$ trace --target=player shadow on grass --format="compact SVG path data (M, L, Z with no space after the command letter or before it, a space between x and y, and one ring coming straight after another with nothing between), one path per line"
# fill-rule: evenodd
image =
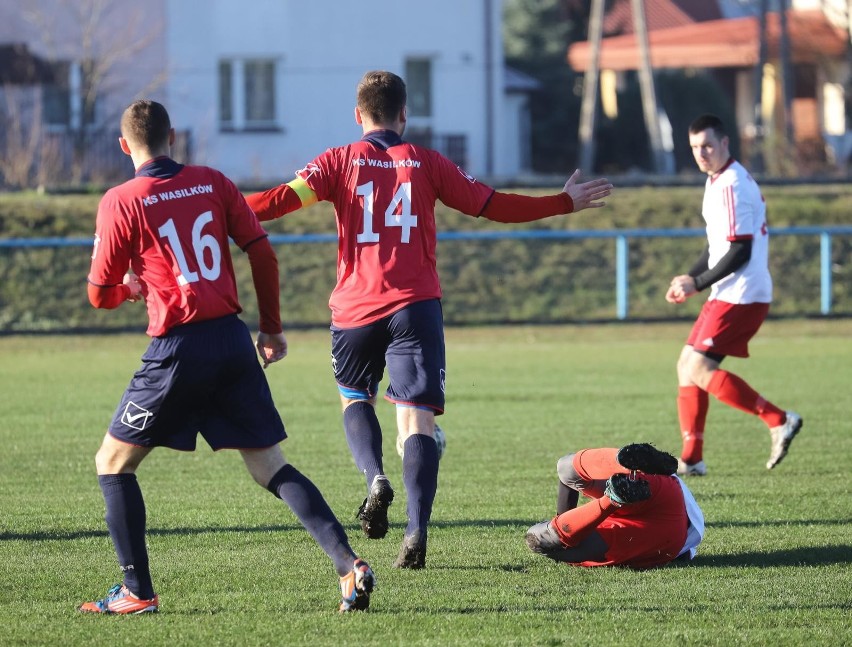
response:
M707 522L704 527L709 528L725 529L728 528L752 528L782 526L833 526L831 525L847 527L850 522L848 519L838 518L832 519L812 519L790 520L786 519L774 520L736 521L725 521Z
M187 535L195 535L215 533L245 533L288 532L293 531L304 532L304 527L298 524L290 525L236 526L214 526L190 528L183 527L173 528L148 528L145 535L154 536ZM8 532L0 533L0 541L56 541L75 540L110 536L107 530L51 531L47 530L29 533L20 533Z
M771 551L754 551L725 555L714 555L700 552L692 562L672 562L662 568L774 567L783 566L813 566L852 563L852 545L841 544L829 546L809 547ZM149 528L147 534L152 536L193 535L213 533L304 532L304 528L299 523L255 526L223 526L163 528ZM75 540L109 536L105 530L53 531L48 530L29 533L0 532L0 541L52 541ZM511 529L526 528L534 522L528 519L491 519L487 520L452 521L434 522L432 527L445 529L460 528L479 528L486 527ZM835 519L816 520L764 522L722 522L708 525L708 527L750 527L773 525L844 525L848 523ZM525 566L507 565L506 570L524 570ZM403 529L405 524L390 524L391 528ZM346 523L347 532L355 532L355 527ZM435 568L443 568L436 564Z
M296 523L254 526L224 526L212 525L204 527L147 528L146 534L152 536L191 535L215 533L239 533L304 531L304 527ZM0 532L0 541L41 541L74 540L109 536L108 530L42 530L28 533ZM495 519L491 520L481 520L438 522L432 526L445 528L462 527L523 528L524 531L534 522L528 519ZM361 531L360 523L347 520L342 522L345 529L351 536L359 536ZM391 529L404 530L406 524L402 522L388 524Z
M695 559L687 563L672 562L669 567L711 568L726 567L753 567L766 568L784 566L813 566L843 564L852 563L852 544L836 545L765 551L753 551L723 555L704 554L699 551Z
M201 527L148 528L147 534L164 536L173 535L189 535L226 532L277 532L304 531L303 527L296 523L254 526L221 526L213 525ZM108 536L107 530L42 530L34 532L0 532L0 541L38 541L71 540ZM535 523L544 519L529 518L519 519L489 519L446 521L434 521L432 527L445 529L460 528L476 528L480 529L484 527L513 529L524 532ZM806 525L811 526L846 526L848 521L841 519L809 519L796 521L787 520L769 521L728 521L707 523L707 528L726 528ZM343 524L347 532L357 536L361 530L358 523L347 520ZM389 529L405 530L405 522L390 522Z

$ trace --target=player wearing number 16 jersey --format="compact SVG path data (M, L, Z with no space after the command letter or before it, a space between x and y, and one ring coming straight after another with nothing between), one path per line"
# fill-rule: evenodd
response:
M526 222L601 205L613 187L604 179L579 184L576 172L558 195L535 197L499 193L474 179L437 152L405 142L402 137L406 122L406 89L401 77L385 71L367 72L358 86L355 118L364 133L361 140L346 146L330 149L297 172L295 180L246 198L261 220L269 220L322 200L334 203L338 235L337 283L330 298L333 367L342 403L345 434L357 466L366 478L367 496L358 513L365 535L376 539L384 537L388 529L387 509L395 496L382 465L382 435L375 409L378 385L387 367L389 382L385 397L396 405L399 437L403 448L403 479L407 495L407 525L396 567L421 569L425 564L427 528L437 488L438 454L434 438L435 416L444 413L445 359L440 285L436 267L436 227L434 207L437 200L464 213L501 222Z
M248 254L260 312L260 331L255 345L265 366L284 358L288 348L280 323L277 258L257 218L233 183L213 168L180 165L168 156L174 135L166 108L153 101L136 101L122 114L120 146L134 161L136 177L106 193L99 206L88 291L93 306L109 309L144 297L148 308L150 345L123 396L96 457L97 473L106 504L106 520L124 577L104 598L81 605L81 612L133 614L158 611L159 601L152 584L145 538L145 505L134 470L155 446L193 451L199 432L213 449L238 449L255 481L286 502L333 562L340 578L342 612L367 608L375 577L369 567L352 552L343 528L313 483L286 461L278 445L286 436L246 326L237 316L240 309L230 251L229 237Z

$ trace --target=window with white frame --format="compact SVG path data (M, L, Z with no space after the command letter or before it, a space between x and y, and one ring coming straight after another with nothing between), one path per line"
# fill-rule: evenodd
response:
M279 128L276 112L276 61L272 59L235 59L220 59L218 71L219 97L219 123L222 130L244 131L249 130L274 130Z
M76 129L95 124L98 97L93 88L93 63L89 61L76 62L66 61L58 61L51 64L51 79L42 86L43 117L44 123L53 128L69 128Z

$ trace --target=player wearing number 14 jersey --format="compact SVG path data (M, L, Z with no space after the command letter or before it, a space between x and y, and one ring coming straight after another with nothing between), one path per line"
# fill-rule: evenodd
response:
M435 416L444 412L445 354L440 299L442 295L436 267L436 225L434 211L436 200L471 216L502 222L526 222L600 205L613 187L604 179L580 183L576 172L557 195L536 197L499 193L474 179L437 152L403 141L406 120L406 87L401 78L386 71L367 72L358 86L355 118L364 133L361 141L328 150L299 171L293 181L246 198L261 220L269 220L322 200L335 206L338 236L337 282L330 299L333 367L342 403L345 434L357 466L365 476L367 496L357 514L368 538L380 539L388 532L388 508L395 496L382 464L382 433L375 411L378 384L387 368L389 383L385 397L396 405L398 433L403 449L403 479L407 495L407 523L396 567L421 569L425 564L427 529L437 488L438 452L434 440Z
M367 609L374 581L372 570L351 551L345 531L313 483L286 461L278 445L286 436L246 326L237 316L240 309L230 254L229 237L248 254L260 313L260 329L255 346L265 367L285 357L288 348L280 323L277 258L262 227L234 184L219 172L207 167L181 165L168 157L174 134L166 108L153 101L136 101L122 114L120 146L133 160L137 177L107 192L99 205L88 292L92 306L109 309L144 298L148 307L150 345L123 396L96 457L98 477L106 505L106 520L124 578L104 598L81 605L80 611L110 614L135 614L159 611L159 599L153 588L145 537L146 508L134 471L154 446L193 451L199 432L213 449L238 449L253 479L287 504L331 559L340 577L341 611Z

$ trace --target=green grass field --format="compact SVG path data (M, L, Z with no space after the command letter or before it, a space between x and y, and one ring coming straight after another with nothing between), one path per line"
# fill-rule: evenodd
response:
M852 321L769 321L752 345L752 359L725 362L772 400L805 416L804 428L781 467L767 472L768 435L759 420L712 402L706 438L707 477L688 481L707 518L707 535L692 565L639 572L622 569L580 569L557 564L528 552L523 539L528 526L554 514L556 460L570 450L648 440L675 454L678 450L674 364L689 323L448 329L448 411L440 421L448 436L425 571L392 570L404 526L404 502L391 405L380 403L387 471L398 492L388 537L380 542L363 539L353 516L365 493L345 443L330 369L327 331L290 333L290 356L267 372L290 436L284 445L286 456L317 483L346 527L355 550L370 562L380 578L369 613L338 616L336 576L329 562L282 503L252 483L235 452L212 453L203 443L195 454L155 451L138 470L148 509L148 542L162 613L138 617L92 617L75 612L76 604L104 593L119 577L92 459L115 406L147 342L144 335L0 338L0 645L684 645L852 645L852 582L850 384L852 380Z

